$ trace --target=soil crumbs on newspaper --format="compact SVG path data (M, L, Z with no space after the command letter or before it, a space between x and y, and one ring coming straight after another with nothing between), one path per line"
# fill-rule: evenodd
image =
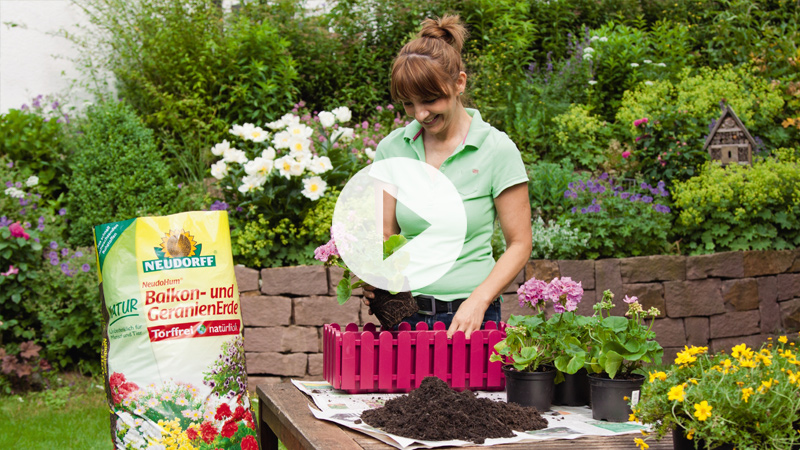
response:
M536 430L546 428L548 424L535 408L522 406L512 403L496 402L486 398L477 398L473 392L466 390L460 393L453 390L443 381L436 377L427 377L422 382L419 388L406 395L387 401L384 407L365 411L361 415L362 420L369 425L395 435L422 440L463 440L481 444L488 438L514 437L512 430L523 431Z

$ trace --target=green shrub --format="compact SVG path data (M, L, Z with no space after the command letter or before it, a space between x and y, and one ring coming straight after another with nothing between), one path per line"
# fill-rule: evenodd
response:
M64 130L66 118L61 116L57 100L45 106L42 96L38 96L30 107L26 105L24 109L13 109L0 116L0 156L4 156L31 175L35 174L38 178L41 192L49 198L55 199L66 191L65 182L69 174L66 162L65 135ZM49 112L59 112L57 117Z
M691 254L699 254L743 250L775 250L792 249L800 246L800 160L797 150L780 149L775 152L776 157L769 157L755 162L752 166L731 164L725 167L711 161L705 164L698 176L674 186L675 205L679 215L674 231L681 239L682 246Z
M225 15L215 0L140 0L133 2L122 0L79 0L79 4L97 30L81 43L87 68L108 68L116 77L118 94L128 100L149 127L155 131L159 146L176 164L171 165L172 173L180 173L189 180L202 180L209 163L208 148L225 134L227 124L239 121L261 123L276 119L278 113L291 105L295 95L294 82L297 76L293 61L287 49L289 42L282 38L271 21L254 21L237 14Z
M138 118L132 108L123 102L105 102L88 108L85 120L80 127L82 134L76 137L75 152L69 160L73 174L68 183L67 209L72 220L69 230L69 243L78 246L88 246L93 244L93 227L105 223L124 220L145 215L157 215L167 211L166 207L178 193L177 187L168 174L168 167L157 150L153 135Z
M51 249L49 262L43 265L38 274L38 281L28 286L31 292L29 308L40 324L38 332L38 341L43 347L42 354L56 370L77 369L84 373L100 374L100 364L101 334L97 332L102 316L96 262L93 248L88 247L78 250L71 250L67 248Z
M567 212L571 205L565 194L570 183L574 178L574 168L568 164L564 165L556 163L538 162L529 165L527 170L529 179L528 186L531 209L534 217L539 217L548 222Z
M593 168L606 163L605 150L609 144L612 132L611 126L603 120L591 114L585 105L572 104L566 112L554 118L554 132L556 136L557 144L554 153L547 156L557 161L569 161L582 168Z
M567 219L560 224L555 221L546 222L540 216L532 223L532 248L531 259L561 260L576 259L585 254L593 235L572 227L571 221Z
M782 143L769 140L769 130L776 128L776 121L784 104L780 94L767 80L756 76L750 68L746 67L735 68L727 66L717 70L705 67L699 69L697 75L692 75L691 69L685 68L681 74L678 82L674 84L666 79L651 85L640 83L633 89L625 93L619 110L616 115L617 122L629 126L623 129L632 138L638 134L633 124L635 120L645 117L657 116L669 105L677 110L682 110L702 124L710 124L720 116L720 102L724 102L731 106L753 136L763 136L765 144L768 148ZM681 130L670 130L679 134Z
M665 188L665 184L661 181L654 187L644 183L625 189L624 185L616 182L605 174L601 177L571 183L568 191L565 195L572 199L574 205L569 212L559 218L559 224L566 226L566 221L570 219L572 228L591 234L591 238L587 241L586 250L583 256L589 259L626 257L663 254L669 252L668 233L671 227L670 209L667 204L669 195Z

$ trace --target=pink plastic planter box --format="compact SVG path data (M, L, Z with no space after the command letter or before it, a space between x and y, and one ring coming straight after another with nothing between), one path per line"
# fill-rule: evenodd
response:
M465 389L497 391L505 389L505 381L500 362L488 362L495 344L505 337L505 323L500 323L499 330L495 322L488 322L484 330L475 331L468 340L460 330L451 340L447 339L445 325L438 321L430 331L425 323L419 323L414 331L408 323L401 323L398 331L377 331L374 324L366 324L362 331L356 324L350 323L343 332L338 324L326 324L323 329L324 378L335 388L354 393L389 392L393 393L408 392L417 388L425 377L437 376L458 392Z

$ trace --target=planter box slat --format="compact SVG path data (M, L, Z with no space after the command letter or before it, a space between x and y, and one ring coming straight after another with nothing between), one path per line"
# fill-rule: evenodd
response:
M455 390L504 390L505 384L500 362L489 362L489 357L495 344L505 337L505 325L487 324L486 329L473 332L471 339L466 339L463 332L459 332L449 341L446 336L447 332L443 324L437 323L432 331L424 324L418 324L416 331L406 324L401 324L398 331L378 331L373 324L365 325L361 332L356 324L348 324L343 332L338 324L326 324L323 329L323 373L326 379L334 388L353 393L382 392L408 392L420 386L422 380L428 376L436 376L444 381Z

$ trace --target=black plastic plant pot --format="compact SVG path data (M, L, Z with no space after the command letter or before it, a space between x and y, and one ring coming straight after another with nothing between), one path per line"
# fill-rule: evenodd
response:
M524 406L534 407L540 412L544 412L550 410L554 389L554 380L557 372L555 368L541 367L546 371L538 372L526 372L518 371L510 365L503 366L506 383L507 402L514 403Z
M673 429L672 433L673 439L673 450L695 450L696 448L703 449L707 448L704 441L690 440L686 438L684 429L680 428L681 429ZM715 447L711 450L733 450L733 445L727 444Z
M605 420L611 422L627 422L632 411L627 399L637 399L645 376L636 374L631 375L632 379L610 379L606 373L600 374L589 374L590 394L592 411L592 415L595 420Z
M574 374L570 374L564 373L564 381L555 385L553 401L553 405L568 406L581 406L588 405L590 401L590 389L588 377L588 372L583 368Z

